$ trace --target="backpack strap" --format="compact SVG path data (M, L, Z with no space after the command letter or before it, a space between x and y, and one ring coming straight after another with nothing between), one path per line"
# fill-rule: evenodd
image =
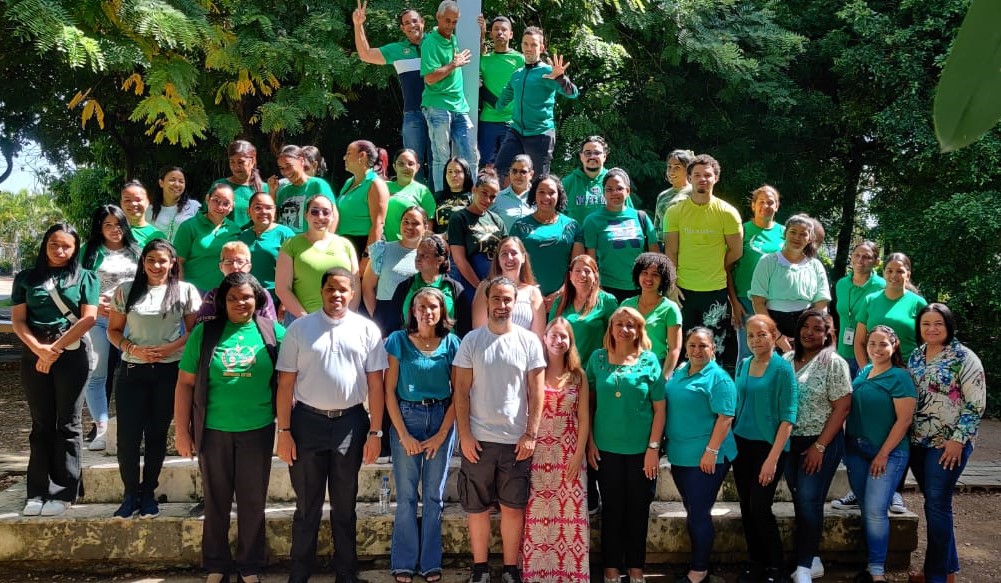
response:
M648 220L647 213L641 209L637 209L637 215L640 229L643 242L642 247L642 251L646 251L649 247L647 239L645 227Z

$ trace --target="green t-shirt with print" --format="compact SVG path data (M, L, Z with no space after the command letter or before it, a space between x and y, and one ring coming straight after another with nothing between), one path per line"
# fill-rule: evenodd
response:
M456 317L455 306L456 299L453 294L454 287L445 279L444 275L438 275L432 283L426 283L419 273L412 277L411 284L404 299L401 316L403 326L407 321L411 304L414 297L420 290L429 287L437 289L441 292L444 298L446 311L449 317L454 321Z
M422 100L422 107L442 109L454 113L468 113L470 109L465 97L461 67L451 71L436 83L432 84L425 84ZM421 46L421 76L425 78L431 73L450 63L458 51L457 35L453 33L449 39L445 39L436 28L431 32L426 34Z
M651 351L643 351L633 365L615 365L610 363L607 350L599 349L592 354L586 366L586 375L596 403L593 422L595 442L599 450L618 454L631 455L645 452L649 443L654 413L652 403L665 400L664 383L660 362Z
M304 235L297 235L284 243L280 249L293 260L293 274L292 291L304 309L311 314L322 307L321 284L323 273L334 267L341 267L353 272L357 263L356 251L350 241L345 238L338 236L315 244Z
M893 400L899 398L917 398L917 392L913 381L906 368L893 367L872 378L867 378L873 365L869 364L861 370L852 385L852 403L846 423L846 437L851 438L863 437L878 450L883 444L897 418ZM905 434L894 449L900 451L909 451L909 440Z
M247 225L251 220L249 214L249 202L251 198L255 193L254 189L251 185L245 184L234 184L226 178L215 180L207 192L212 192L212 189L218 184L225 184L231 187L234 193L234 202L233 209L229 217L231 220L241 228ZM265 183L261 183L261 191L265 192L269 192L269 186Z
M336 204L335 196L328 182L319 177L309 177L302 185L296 185L289 183L279 189L276 200L278 222L290 228L297 234L305 231L307 226L305 222L306 202L315 195L325 195L332 203Z
M656 244L657 240L652 221L646 216L642 224L636 210L626 207L620 211L614 212L603 208L593 212L585 219L583 226L585 248L596 250L601 286L625 291L638 289L632 279L632 271L635 260L641 253L646 252L651 244Z
M594 178L589 177L579 166L561 180L567 196L567 207L564 213L582 225L590 213L604 208L606 204L604 193L603 181L608 172L607 168L602 168ZM632 208L633 204L630 196L625 202L625 206Z
M733 275L735 289L738 298L746 299L751 286L755 268L762 257L767 254L777 252L782 248L784 241L784 226L774 222L771 227L766 229L758 226L752 221L748 221L743 224L743 254L734 266Z
M274 421L273 396L270 381L274 372L274 366L255 322L251 321L241 324L226 322L219 342L214 350L209 367L208 394L205 425L209 429L227 432L242 432L266 427ZM179 365L179 370L197 375L205 324L198 324L191 332ZM285 333L284 327L275 323L276 340L280 343Z
M519 237L525 246L541 291L546 296L558 290L564 284L564 278L569 266L573 245L584 242L582 226L571 218L561 213L556 216L556 222L549 224L542 224L531 215L518 219L512 227L510 235Z
M894 300L887 298L885 291L874 292L866 297L859 311L858 322L865 325L867 331L871 331L878 325L886 325L895 331L899 338L901 355L905 363L917 345L915 326L916 318L919 311L927 305L927 301L919 295L907 289L900 298Z
M392 242L400 239L400 228L403 213L412 206L420 206L427 214L430 219L434 217L436 208L436 203L432 192L423 184L413 181L403 188L396 181L390 181L387 185L390 195L388 203L384 228L384 237L387 242Z
M668 352L667 336L668 331L672 326L682 326L682 314L679 306L667 297L661 299L660 303L645 315L645 328L652 344L651 351L663 362ZM639 311L639 295L623 300L620 307L629 307Z
M222 248L226 243L237 240L241 229L227 217L218 225L213 224L203 212L179 225L173 243L179 259L183 259L183 270L184 280L190 282L203 294L219 285L224 278L219 266L219 261Z
M612 294L599 289L595 307L583 315L577 313L572 303L569 302L561 316L569 322L574 334L578 352L583 363L587 362L593 352L602 347L604 335L611 315L618 307L618 302ZM561 297L559 297L553 302L549 315L549 320L556 318Z
M483 86L495 96L499 96L511 77L512 73L525 65L525 60L523 55L517 51L511 49L504 53L491 52L480 57L480 72ZM505 107L498 109L484 101L480 114L480 121L506 123L511 121L513 112L513 104L509 104Z

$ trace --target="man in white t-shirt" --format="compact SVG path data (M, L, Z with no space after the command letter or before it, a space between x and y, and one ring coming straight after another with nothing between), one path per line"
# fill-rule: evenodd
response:
M329 487L330 519L334 550L333 565L338 583L357 582L356 521L355 507L358 489L357 477L362 463L373 463L379 454L384 400L383 374L388 365L380 330L373 322L347 309L358 285L353 274L342 268L333 268L324 274L321 281L322 309L296 320L289 326L281 346L276 367L279 374L277 404L278 456L289 465L291 482L296 495L296 508L292 528L290 583L301 583L309 580L316 555L317 540L325 494ZM362 405L367 398L371 414L371 420Z
M538 336L512 323L510 317L516 298L516 284L506 277L497 277L487 281L488 324L469 333L463 340L453 363L456 370L454 397L457 424L463 456L458 481L460 503L468 516L468 527L474 562L471 583L488 583L490 579L487 562L490 531L489 511L495 502L500 505L504 574L503 583L521 583L518 556L521 549L525 507L529 496L529 473L543 406L545 362L542 344Z

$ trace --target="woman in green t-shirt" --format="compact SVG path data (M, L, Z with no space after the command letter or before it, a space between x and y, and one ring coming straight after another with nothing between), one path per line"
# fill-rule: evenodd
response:
M644 316L652 345L651 349L663 363L664 378L670 378L678 362L682 341L682 314L679 306L667 297L674 286L676 279L675 267L669 258L661 253L644 252L638 256L633 266L632 279L641 291L640 295L622 301L621 306L634 308Z
M858 314L858 321L854 335L855 355L860 369L868 363L866 341L869 331L879 324L889 326L895 332L900 340L900 350L906 360L917 346L916 329L916 315L927 303L911 280L912 272L911 261L905 254L897 252L887 256L884 262L883 275L885 287L882 291L869 294L863 301Z
M643 316L632 308L621 307L612 314L602 347L592 354L586 368L588 386L593 388L593 419L587 454L590 466L598 470L602 499L601 553L605 580L619 581L619 566L626 567L630 581L643 580L649 511L655 493L660 448L665 420L664 381L659 360L651 351Z
M202 565L210 574L207 581L224 581L229 573L236 572L242 581L258 581L267 559L264 514L271 468L271 457L274 440L275 375L274 364L284 328L275 322L255 315L256 308L266 301L267 293L251 274L236 272L225 277L215 298L217 313L226 316L195 327L185 348L177 380L174 413L176 421L176 445L180 456L198 456L205 501L202 541ZM237 500L238 554L234 562L229 543L230 515L234 494Z
M900 350L901 342L896 332L889 326L877 325L868 334L865 343L869 364L861 370L853 383L852 403L846 425L846 448L844 461L850 485L861 507L867 550L867 567L855 581L886 581L885 566L890 528L887 514L899 482L906 472L909 458L909 441L907 437L915 410L917 394L913 380L905 367Z
M366 140L357 140L349 144L344 159L345 168L351 175L341 189L336 201L338 212L341 218L338 224L337 233L351 241L360 260L360 268L363 273L368 262L368 248L383 237L389 193L385 180L385 172L388 165L388 156L385 150Z
M26 477L27 499L22 514L26 516L54 516L62 514L74 502L81 491L80 463L82 446L81 412L82 404L80 397L87 379L89 367L85 335L95 323L99 293L97 274L79 267L79 237L73 227L65 223L55 223L44 233L34 266L18 273L14 280L11 293L13 330L25 346L21 360L21 382L25 392L32 424L29 440L30 452Z

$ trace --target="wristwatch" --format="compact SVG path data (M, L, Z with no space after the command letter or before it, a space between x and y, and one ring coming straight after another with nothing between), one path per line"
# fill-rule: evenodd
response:
M654 441L648 443L648 449L655 450L659 449L661 443Z
M368 436L371 437L375 437L382 438L384 434L382 430L374 430L368 432Z

